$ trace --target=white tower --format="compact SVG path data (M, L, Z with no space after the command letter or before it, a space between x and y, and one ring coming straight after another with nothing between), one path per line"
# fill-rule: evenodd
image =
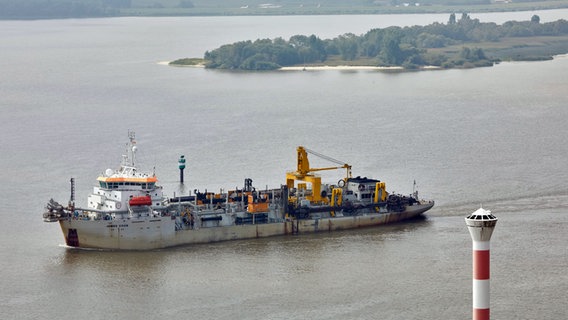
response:
M481 208L465 218L465 221L472 239L473 275L473 320L490 320L490 240L498 219L489 212L491 211Z

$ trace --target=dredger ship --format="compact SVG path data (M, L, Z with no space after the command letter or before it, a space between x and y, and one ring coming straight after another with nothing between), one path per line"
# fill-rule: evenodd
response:
M48 202L43 218L45 222L58 222L68 247L120 250L147 250L202 243L330 231L368 227L403 221L416 217L433 207L434 202L419 199L417 190L408 195L388 194L385 182L365 177L352 177L351 166L303 147L297 147L297 170L286 173L286 183L275 189L256 190L249 178L245 179L243 188L216 193L195 191L193 195L169 198L165 197L154 172L143 172L138 170L136 160L137 147L134 133L129 131L129 137L120 167L116 170L108 169L97 178L97 184L88 198L86 208L76 207L74 201L74 182L71 178L71 198L65 207L52 199ZM324 184L315 171L345 169L346 177L333 184ZM308 153L334 162L338 166L322 168L310 168Z

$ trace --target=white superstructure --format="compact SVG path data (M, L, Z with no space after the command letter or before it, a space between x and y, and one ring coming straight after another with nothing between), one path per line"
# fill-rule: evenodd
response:
M123 213L128 210L129 201L134 197L148 196L151 197L153 206L158 207L162 206L164 201L162 189L157 183L156 173L140 172L136 166L136 155L137 149L134 132L129 132L129 141L126 147L126 154L124 154L120 167L116 170L111 169L107 169L102 175L97 178L98 186L95 186L93 192L88 198L87 205L87 209L108 211L118 213Z

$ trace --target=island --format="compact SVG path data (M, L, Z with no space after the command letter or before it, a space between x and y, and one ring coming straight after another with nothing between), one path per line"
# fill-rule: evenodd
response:
M332 39L321 39L314 35L296 35L287 40L281 38L249 40L227 44L205 53L203 58L183 58L168 63L177 66L201 66L214 69L252 70L299 69L327 66L334 66L412 70L428 68L468 68L490 66L501 61L522 60L541 60L552 59L553 55L568 53L568 21L563 19L542 24L538 15L533 15L528 21L510 21L499 25L491 22L483 23L464 12L458 19L454 13L450 15L447 23L435 23L424 26L401 27L395 26L379 29L373 29L362 35L344 34Z

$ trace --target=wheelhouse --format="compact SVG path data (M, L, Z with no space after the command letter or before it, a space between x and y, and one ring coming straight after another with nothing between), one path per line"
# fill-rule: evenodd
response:
M98 180L100 188L109 190L112 189L139 189L150 190L156 187L157 177L135 178L120 178L104 177L100 177L96 180Z

